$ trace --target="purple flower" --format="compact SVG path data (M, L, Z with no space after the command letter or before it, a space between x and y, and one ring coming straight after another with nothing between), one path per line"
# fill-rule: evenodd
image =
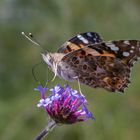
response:
M46 90L48 90L48 88L43 88L45 87L40 86L35 90L38 90L41 94L41 98L38 104L36 105L39 107L44 107L49 116L57 123L68 124L76 123L77 122L84 121L90 118L95 119L92 114L88 109L86 106L87 101L86 100L84 96L80 94L77 90L73 90L70 86L65 86L64 88L59 85L56 85L54 88L50 89L50 94L47 98L45 95Z

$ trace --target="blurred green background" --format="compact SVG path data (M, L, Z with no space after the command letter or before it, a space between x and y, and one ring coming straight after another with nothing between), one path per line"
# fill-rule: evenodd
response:
M95 31L101 33L105 40L124 39L140 39L140 0L1 0L0 3L0 140L32 140L45 126L47 122L46 119L46 112L42 109L38 109L36 105L40 97L41 96L32 89L38 85L34 79L31 70L33 66L42 60L40 53L41 53L41 49L36 47L21 35L21 31L32 32L39 42L50 51L56 51L60 45L78 33L89 31ZM89 120L85 122L66 126L58 126L50 133L46 139L51 140L87 140L91 139L96 140L138 140L140 137L140 76L139 72L140 70L140 62L138 62L133 69L131 78L132 83L127 90L126 88L125 94L113 94L101 89L92 89L82 85L82 90L86 95L87 99L89 102L89 108L94 114L97 120L95 121ZM43 64L36 67L36 75L38 79L44 82L47 77L46 74L47 67ZM64 81L56 78L55 82L50 84L50 88L58 82L63 85ZM77 89L76 84L70 83L71 86ZM49 78L52 79L52 72L49 71Z

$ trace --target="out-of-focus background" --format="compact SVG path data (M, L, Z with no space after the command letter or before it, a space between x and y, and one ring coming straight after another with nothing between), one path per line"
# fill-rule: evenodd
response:
M34 66L42 61L41 54L42 50L30 42L21 35L22 30L27 33L32 32L37 40L41 43L43 47L50 51L56 51L60 45L78 33L89 31L96 31L103 35L104 40L125 39L140 39L140 0L1 0L0 3L0 140L32 140L45 126L47 122L45 110L36 108L36 105L40 97L38 93L32 90L39 85L34 79L31 71ZM137 62L132 71L131 84L124 94L110 93L102 89L92 89L82 85L82 90L85 94L89 104L89 108L94 114L96 118L96 121L89 120L85 122L66 126L58 126L50 133L46 139L51 140L92 140L138 140L140 137L140 73L139 75L140 67L140 62ZM47 79L47 66L40 64L35 69L36 78L43 82ZM64 84L64 81L56 78L55 82L48 85L51 87L58 82ZM48 78L50 79L54 76L49 69ZM72 87L77 89L76 83L69 83Z

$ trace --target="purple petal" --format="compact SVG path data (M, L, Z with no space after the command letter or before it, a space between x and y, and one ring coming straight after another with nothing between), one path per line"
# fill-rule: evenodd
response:
M45 99L45 93L47 89L48 91L48 88L40 86L37 86L39 87L34 89L37 90L41 93L42 100L43 99Z

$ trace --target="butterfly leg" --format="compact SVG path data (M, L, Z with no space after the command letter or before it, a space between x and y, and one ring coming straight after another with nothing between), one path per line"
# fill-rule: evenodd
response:
M52 80L50 81L53 82L54 81L57 75L57 64L53 63L54 71L54 76Z
M84 96L81 90L81 86L80 83L79 78L80 77L76 76L72 78L74 78L77 79L79 91L82 96Z

